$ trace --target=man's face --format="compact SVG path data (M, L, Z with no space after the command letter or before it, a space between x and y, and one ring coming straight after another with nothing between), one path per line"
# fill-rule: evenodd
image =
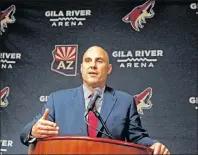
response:
M109 59L107 54L102 48L95 46L90 48L85 52L85 53L83 57L83 61L81 65L81 70L82 74L83 82L86 86L94 88L99 87L104 87L108 75L111 72L112 68L111 64L109 64Z

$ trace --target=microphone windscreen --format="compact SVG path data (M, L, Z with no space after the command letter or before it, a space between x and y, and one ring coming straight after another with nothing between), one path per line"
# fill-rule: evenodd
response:
M102 90L99 88L95 88L93 92L94 94L98 94L100 97L102 94Z

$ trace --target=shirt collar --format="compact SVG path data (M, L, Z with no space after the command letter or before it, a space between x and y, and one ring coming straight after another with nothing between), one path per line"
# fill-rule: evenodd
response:
M85 99L87 99L93 92L89 89L83 84L84 100ZM106 85L102 88L101 89L102 93L101 97L102 99L106 86Z

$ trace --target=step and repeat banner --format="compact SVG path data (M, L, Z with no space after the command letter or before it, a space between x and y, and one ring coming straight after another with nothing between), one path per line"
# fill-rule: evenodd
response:
M113 71L108 80L107 84L115 89L122 90L132 95L136 98L137 109L142 121L143 127L147 129L151 137L158 140L167 146L172 154L198 154L197 141L198 124L197 120L198 104L198 1L185 0L176 1L166 0L102 0L98 1L94 0L8 0L0 2L0 97L0 116L1 120L0 131L0 154L27 154L27 147L21 144L20 139L20 133L23 127L29 122L39 113L42 107L46 102L49 94L57 90L77 87L82 84L80 69L81 62L84 51L91 46L95 45L103 47L109 54L111 62L113 66Z

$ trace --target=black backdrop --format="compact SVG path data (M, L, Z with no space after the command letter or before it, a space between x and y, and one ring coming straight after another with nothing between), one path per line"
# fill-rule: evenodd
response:
M137 31L131 26L130 22L126 23L121 19L124 17L136 7L142 5L147 0L86 0L82 1L78 0L35 1L31 0L7 0L2 2L0 8L3 16L3 11L11 6L12 10L8 17L12 19L14 23L8 23L6 27L1 28L2 35L0 35L0 64L1 68L0 73L1 106L0 110L1 124L0 146L2 154L19 153L27 153L27 148L20 143L19 136L21 130L40 110L42 106L46 103L47 97L53 91L75 87L81 85L80 65L83 52L89 47L93 45L98 45L104 47L108 52L110 56L110 61L113 65L113 71L108 80L108 85L117 89L125 91L133 95L141 96L146 94L149 97L140 103L137 99L137 104L143 125L148 131L151 137L157 139L166 145L170 150L172 154L198 154L197 144L197 135L198 71L198 6L196 1L182 0L172 1L158 0L153 4L153 8L149 7L146 14L154 12L153 17L145 19L146 23L140 20L140 24L144 26ZM68 51L72 45L75 49L75 58L68 61L53 59L57 52L62 55L62 58L71 53ZM1 26L7 20L1 19ZM68 16L75 12L75 16ZM54 21L60 17L59 21ZM60 47L62 51L57 50ZM13 20L13 15L16 20Z

